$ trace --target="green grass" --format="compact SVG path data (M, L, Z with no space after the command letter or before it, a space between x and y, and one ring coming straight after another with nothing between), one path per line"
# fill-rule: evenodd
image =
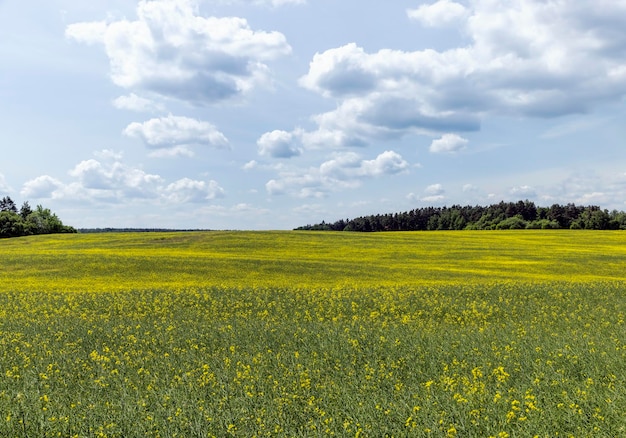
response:
M619 232L524 232L480 232L357 234L270 232L121 234L41 236L0 241L0 437L111 437L302 436L617 437L626 434L626 282L626 235Z

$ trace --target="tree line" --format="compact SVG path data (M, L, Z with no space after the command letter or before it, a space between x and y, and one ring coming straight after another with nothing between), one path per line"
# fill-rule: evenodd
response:
M555 204L549 207L538 207L533 202L527 200L515 202L503 202L486 206L469 206L454 205L450 207L426 207L400 213L370 215L328 223L323 221L318 224L298 227L297 230L353 231L364 232L392 231L462 230L532 229L565 229L626 230L626 213L622 211L602 209L598 206L578 206L572 203L565 205Z
M77 231L73 227L64 225L57 215L39 204L33 211L27 200L23 203L20 210L10 197L6 196L0 199L0 238L18 237L30 235L60 233L76 233Z

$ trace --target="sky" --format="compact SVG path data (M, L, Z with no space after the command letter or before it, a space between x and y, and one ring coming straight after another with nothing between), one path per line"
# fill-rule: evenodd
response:
M78 228L117 227L228 229L289 229L302 225L431 206L480 205L528 199L541 206L572 203L626 211L626 0L393 0L90 0L48 0L44 2L0 1L0 195L52 209L64 223Z

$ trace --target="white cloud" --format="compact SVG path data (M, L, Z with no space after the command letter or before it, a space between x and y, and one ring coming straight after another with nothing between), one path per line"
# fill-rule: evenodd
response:
M203 17L198 15L198 0L142 0L137 4L137 21L123 20L108 22L88 22L69 25L66 29L66 36L77 41L92 44L97 42L103 44L110 61L111 78L116 85L131 90L142 90L196 104L212 103L237 96L269 81L269 69L264 62L290 53L291 49L284 35L278 32L254 31L245 19L234 17Z
M326 195L331 189L328 180L321 178L317 169L309 169L310 173L290 172L282 172L278 178L269 180L265 185L267 192L271 195L277 195L288 194L302 198L320 198Z
M97 22L92 22L76 23L67 27L66 32L66 36L87 44L95 44L102 43L106 37L109 24L105 21L101 21Z
M170 148L166 148L158 149L154 150L148 154L149 157L156 158L164 158L187 157L192 157L195 155L193 151L189 147L184 145L176 146Z
M335 180L346 180L354 178L363 173L363 164L364 162L359 155L353 152L348 152L346 153L336 154L334 158L321 164L319 168L319 172L322 177L329 178Z
M85 160L79 163L68 174L77 179L78 187L84 190L83 194L86 198L91 195L101 198L158 198L158 189L164 180L158 175L150 174L140 169L127 166L118 157L110 157L112 159L99 161L94 159Z
M184 178L168 185L164 190L164 194L167 199L177 203L184 203L188 202L197 203L201 203L210 200L223 197L224 195L224 190L215 180L205 181L193 180L188 178Z
M276 158L289 158L300 155L302 152L297 144L298 140L296 134L279 130L274 130L274 131L263 134L257 142L259 149L259 154Z
M445 191L442 185L438 183L437 184L433 184L428 186L424 191L426 194L431 195L441 195L446 192Z
M446 191L441 183L436 183L428 186L423 190L423 194L410 193L405 197L412 202L421 202L429 204L441 204L447 199L445 195Z
M435 153L448 153L453 154L465 149L465 148L469 141L466 139L456 134L444 134L441 138L433 140L429 148L430 152Z
M626 35L622 30L626 25L626 3L622 1L603 1L601 5L590 0L577 2L522 0L514 2L495 2L491 0L475 0L466 7L451 1L440 1L414 10L409 13L415 19L435 25L456 22L468 41L467 45L443 51L429 49L413 51L384 49L371 53L352 43L316 54L310 62L309 71L299 80L302 86L323 96L338 101L337 109L312 117L318 128L302 134L302 142L306 148L327 146L333 148L400 137L409 134L459 133L478 130L483 119L491 115L547 118L587 112L607 102L618 102L626 96ZM436 149L459 147L458 143L439 144Z
M420 198L420 201L428 203L437 204L442 203L446 199L444 195L431 195Z
M25 183L21 192L22 196L40 199L61 199L69 202L84 201L95 203L101 202L123 204L144 200L169 204L199 203L223 197L226 191L214 180L205 181L185 178L169 183L162 176L149 173L138 167L130 166L124 163L121 155L108 150L95 153L99 159L90 159L79 162L68 174L74 179L67 184L46 174Z
M188 147L194 145L218 147L228 147L228 139L211 124L191 118L170 115L166 117L154 118L142 123L135 122L128 125L123 132L127 136L139 138L151 149L162 150L159 156L192 155Z
M145 98L139 96L134 93L132 93L126 96L121 96L115 99L113 102L114 107L127 110L140 112L144 112L163 111L165 107L161 104Z
M363 177L377 177L385 175L393 175L405 171L409 168L409 164L397 153L393 151L385 151L372 160L362 160L359 155L353 152L338 154L332 159L323 163L319 168L320 173L323 177L327 177L338 180L348 180Z
M242 169L247 171L250 170L257 168L259 163L255 160L251 160L243 165L242 168Z
M360 186L362 181L367 179L393 175L407 171L410 166L399 154L393 151L385 151L372 160L364 160L357 154L353 152L336 153L333 158L324 162L318 167L311 168L305 171L281 171L278 178L270 180L266 185L266 190L271 194L289 194L304 198L313 197L324 197L328 192L346 189L351 189Z
M38 199L49 198L54 198L58 196L58 191L63 185L60 181L48 175L42 175L26 182L23 187L20 193L25 197Z
M409 18L413 19L428 27L435 27L448 25L460 22L463 19L467 17L468 11L462 4L447 0L440 0L432 4L426 5L427 4L421 5L416 9L410 9L406 12Z
M361 163L361 174L364 176L374 176L376 177L386 175L392 175L408 170L409 164L399 154L393 151L385 151L372 160L366 160Z

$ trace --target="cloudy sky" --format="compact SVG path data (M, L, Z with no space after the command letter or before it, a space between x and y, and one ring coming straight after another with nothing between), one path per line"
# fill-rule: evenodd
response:
M288 229L305 224L434 205L482 204L528 199L545 206L570 202L626 211L626 0L393 0L90 0L48 0L44 2L0 1L0 195L50 208L67 224L77 227L155 227L233 229Z

